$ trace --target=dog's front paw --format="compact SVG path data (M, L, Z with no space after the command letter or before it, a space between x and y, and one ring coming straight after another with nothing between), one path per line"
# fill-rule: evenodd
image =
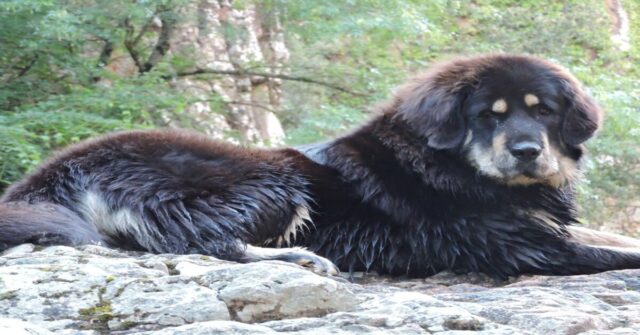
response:
M281 260L294 263L310 269L312 271L319 274L335 276L339 274L340 272L336 265L335 265L329 260L323 257L319 256L312 252L300 248L296 248L290 252L286 253Z

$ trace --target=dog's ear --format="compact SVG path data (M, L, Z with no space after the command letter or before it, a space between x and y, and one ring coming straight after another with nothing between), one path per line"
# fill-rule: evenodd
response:
M452 149L458 147L463 141L466 131L465 120L462 113L463 104L465 99L468 83L467 76L457 70L453 64L447 67L441 68L416 78L406 86L400 89L398 96L399 104L397 108L397 116L401 118L419 135L427 139L427 145L436 149Z
M566 72L560 82L568 106L562 127L562 133L564 142L572 146L576 146L584 142L593 136L600 126L602 121L602 112L600 108L591 96L585 92L577 80Z

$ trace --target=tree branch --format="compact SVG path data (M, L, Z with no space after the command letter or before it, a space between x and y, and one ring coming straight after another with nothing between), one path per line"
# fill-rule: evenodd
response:
M20 70L16 78L18 78L24 76L35 64L39 57L37 56L39 55L35 55L29 62L29 63Z
M125 48L126 48L130 56L134 62L140 73L144 72L144 66L141 61L138 53L135 49L136 45L135 40L132 39L133 35L135 31L135 27L131 23L128 18L124 20L123 24L126 30L124 41Z
M158 64L169 50L171 46L170 41L176 21L174 16L175 14L170 10L166 8L163 8L159 15L162 26L156 44L153 49L153 51L144 65L144 70L141 72L147 72L149 71Z
M137 45L143 36L153 24L155 17L155 13L144 25L140 30L137 35L133 40L132 43L135 45Z
M187 101L190 103L203 102L220 102L224 104L233 105L239 105L250 106L258 108L274 113L274 114L278 114L278 111L266 105L257 103L244 102L235 100L230 100L208 99L197 99L195 100L191 100Z
M169 7L161 6L151 19L147 21L137 34L135 34L135 28L128 18L124 20L123 24L126 30L124 42L125 47L133 60L140 74L151 71L164 57L171 47L170 42L176 23L175 15ZM153 50L146 61L143 61L136 48L143 36L151 26L155 16L159 16L161 23L159 35Z
M108 64L112 54L114 50L114 44L113 42L109 40L105 40L105 43L103 47L99 56L98 63L98 67L103 67L107 65Z
M176 73L172 76L163 76L164 79L170 79L174 77L182 77L203 74L215 74L237 76L255 76L267 78L274 78L293 81L303 82L323 86L338 91L361 97L368 95L365 93L354 91L333 83L302 76L294 76L283 74L261 72L240 70L226 70L204 69L197 69L190 71L185 71Z
M103 39L104 43L103 47L99 56L98 61L96 67L97 69L101 69L108 64L112 54L114 50L114 44L110 39ZM94 83L99 81L101 77L97 72L96 75L91 78Z
M39 57L36 53L29 61L25 66L21 67L15 67L15 70L18 70L18 73L14 75L9 75L7 79L3 81L6 84L10 83L19 78L24 76L28 73L38 60ZM0 74L2 74L1 71Z

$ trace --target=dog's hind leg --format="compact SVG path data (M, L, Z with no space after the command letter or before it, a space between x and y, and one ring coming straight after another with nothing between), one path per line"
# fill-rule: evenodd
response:
M329 260L314 253L299 247L285 248L274 248L258 247L248 244L247 244L244 252L238 261L245 262L252 262L264 260L277 260L294 263L311 269L314 272L322 274L335 275L339 274L338 268Z

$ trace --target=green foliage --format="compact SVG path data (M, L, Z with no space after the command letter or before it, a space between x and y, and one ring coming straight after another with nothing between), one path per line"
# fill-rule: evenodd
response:
M146 126L163 125L163 118L176 119L180 117L189 101L170 88L165 81L152 74L126 79L112 78L111 82L107 85L78 86L69 94L51 96L47 99L32 105L24 105L18 110L27 111L54 112L62 110L72 110L78 112L94 114L107 118L120 120L124 122L140 124Z
M7 123L3 117L0 121L0 188L4 188L14 181L19 179L23 174L38 163L42 158L42 152L40 147L28 139L33 135L20 127L16 127Z
M586 170L586 184L582 185L580 190L581 203L587 218L595 222L607 222L611 216L622 211L633 201L637 201L640 193L640 81L625 77L613 75L601 75L594 79L594 86L597 90L593 92L598 101L606 108L604 127L594 141L589 144L591 155L591 161Z
M137 127L131 123L124 123L120 120L108 119L88 113L83 113L64 111L50 112L29 111L18 113L9 113L0 115L0 188L5 187L38 164L50 150L62 147L88 137L99 135L107 132Z
M355 125L361 123L365 117L364 113L360 109L356 109L345 106L322 106L311 113L299 113L299 119L291 120L283 120L285 125L294 124L296 127L287 132L287 143L294 145L305 144L317 142L343 134Z
M182 114L188 100L170 87L158 72L137 76L121 76L104 70L98 52L109 42L120 46L126 33L121 23L126 19L134 26L141 26L153 16L160 6L170 3L177 5L182 1L128 2L116 1L112 2L48 0L13 0L0 2L0 71L0 190L30 170L53 150L89 137L117 130L165 125L168 119L190 125ZM143 57L149 50L139 50ZM113 53L123 53L116 48Z

